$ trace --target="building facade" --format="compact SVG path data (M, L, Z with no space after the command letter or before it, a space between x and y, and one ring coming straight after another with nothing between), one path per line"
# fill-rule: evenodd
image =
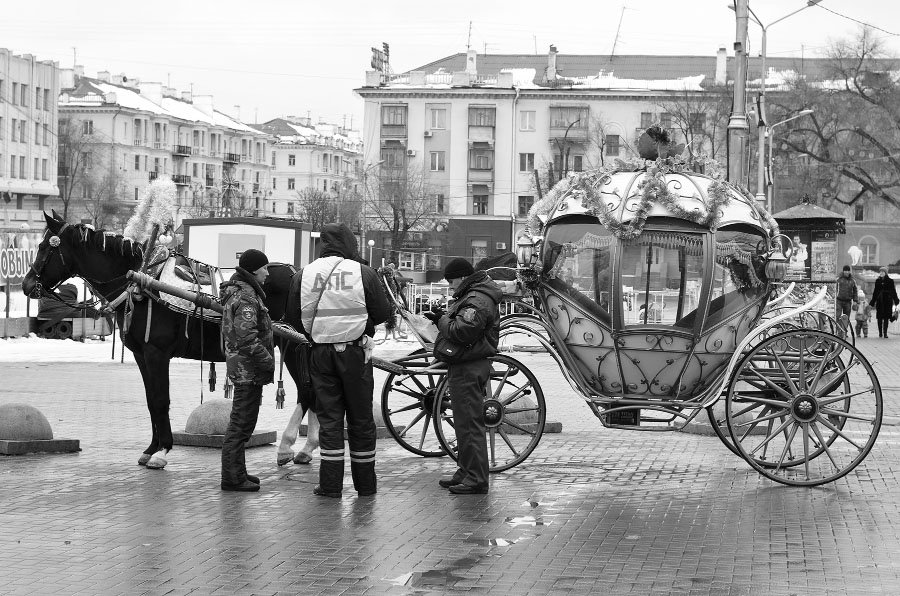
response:
M320 191L334 197L349 196L361 196L362 190L360 178L362 158L362 144L358 131L350 130L338 125L324 123L312 124L310 118L285 117L274 119L253 127L277 139L270 150L271 184L266 192L265 209L268 216L291 218L301 217L302 196L305 191Z
M37 60L32 54L18 55L0 47L0 249L18 247L36 240L44 226L43 210L58 207L58 190L56 177L57 165L57 109L56 100L59 90L59 69L57 63Z
M363 138L373 140L364 147L364 167L379 171L423 172L433 198L433 216L403 241L403 247L390 247L386 234L374 235L378 248L413 266L412 277L435 278L445 258L459 255L476 261L511 249L524 226L528 210L559 176L637 156L636 143L643 130L655 123L669 130L676 142L686 143L691 151L709 155L726 165L726 126L731 107L734 64L723 48L711 56L623 56L561 55L552 45L547 55L498 55L456 54L397 76L368 71L366 85L355 92L365 101ZM881 203L845 208L825 199L824 207L847 214L847 237L842 242L856 242L883 264L900 257L900 244L893 234L900 215ZM788 164L775 170L775 212L797 203L804 194L825 196L827 190L797 184L802 159L789 159L776 150L776 165ZM776 94L789 76L819 77L824 59L769 58L767 94ZM761 85L761 61L750 57L748 89L752 98ZM747 186L754 190L756 160ZM756 127L751 130L752 148L755 152Z
M211 96L181 92L158 83L130 79L123 74L111 76L109 72L99 72L96 78L85 77L80 69L63 71L59 110L61 137L59 182L62 196L75 216L105 228L127 219L145 187L157 177L170 177L176 185L178 202L178 224L183 218L227 215L236 216L256 216L265 214L264 193L271 183L268 156L275 139L216 109Z

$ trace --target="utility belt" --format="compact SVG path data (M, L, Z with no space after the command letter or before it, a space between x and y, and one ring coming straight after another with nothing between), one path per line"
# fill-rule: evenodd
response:
M315 343L311 344L314 346L319 346L330 345L334 347L335 351L339 352L343 352L347 346L357 346L365 349L372 340L368 335L364 334L359 338L348 342L330 343L331 344L325 343L321 344Z

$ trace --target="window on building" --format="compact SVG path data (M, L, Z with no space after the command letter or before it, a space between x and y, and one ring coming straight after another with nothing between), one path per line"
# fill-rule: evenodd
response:
M672 121L671 114L667 112L662 112L659 116L661 128L666 129L672 129Z
M520 217L526 217L529 211L534 203L534 195L519 195L518 198L518 206L517 215Z
M140 188L136 187L134 189L134 200L137 201L139 200L139 189Z
M520 159L519 170L521 172L530 172L534 170L534 161L535 153L519 153L519 161Z
M140 156L135 154L134 159L134 170L139 172L140 168ZM194 173L195 177L196 175L196 170ZM196 168L196 163L195 165L195 170Z
M24 84L21 84L21 105L26 108L28 105L27 101L28 97L28 85Z
M605 154L608 156L618 156L620 152L620 136L611 134L606 136L606 149Z
M93 163L93 154L89 151L84 153L84 170L88 170L92 169Z
M10 121L11 125L10 130L11 128L11 141L16 143L17 139L17 121L14 117Z
M11 103L16 106L18 102L18 83L13 82L11 88Z
M42 159L41 168L41 176L42 180L48 180L48 160L46 159Z
M573 158L573 171L578 172L582 172L584 169L584 161L582 155L574 155Z
M2 116L0 116L0 140L3 140L5 137L4 120Z
M40 123L36 122L35 121L34 128L34 142L36 145L40 145L41 140L40 129L41 131Z
M473 204L472 213L475 215L483 215L487 214L488 204L488 198L489 198L487 194L473 194Z
M870 236L866 236L861 239L858 246L862 252L861 263L867 265L874 265L878 264L878 243L876 239Z
M277 189L277 180L274 176L272 179L272 190Z
M93 120L84 120L82 123L82 133L85 135L93 135Z
M430 121L431 119L430 128L433 129L437 129L441 130L446 129L446 116L447 110L444 108L432 108L430 111L431 116Z
M865 205L862 203L857 203L854 207L854 221L861 222L865 220Z
M402 146L394 144L392 146L386 147L381 149L381 159L385 168L401 168L405 167L406 154Z
M586 129L588 125L589 108L585 107L551 107L550 112L551 124L551 128L563 129L567 129L571 126L572 129Z
M295 188L295 178L288 178L287 181L287 186L288 190L294 190Z
M330 166L331 162L330 155L328 154L324 154L322 158L323 167L323 171L328 172L330 171Z
M653 123L653 114L650 112L641 112L640 123L640 127L643 129L649 128Z
M43 124L43 141L42 141L44 146L49 146L49 125L47 124Z
M434 151L430 153L430 171L445 171L445 151Z
M292 215L295 213L295 203L289 201L286 206L287 210L287 214Z
M271 166L273 166L273 168L276 164L276 152L273 151L271 154Z
M407 110L406 106L382 106L382 125L406 125L406 118Z
M495 126L496 116L496 110L492 107L469 107L469 126L482 126L491 127Z
M19 156L19 178L24 180L27 176L26 171L26 158L23 156Z
M40 87L35 87L35 108L39 110L42 109L42 91Z
M473 170L491 170L493 167L494 150L487 148L474 148L469 151L470 157L469 168Z
M487 257L488 255L487 240L471 240L471 255L473 262L477 262Z
M10 178L16 178L16 170L17 160L16 156L10 156L10 163L9 174Z
M447 203L446 198L444 194L437 194L436 199L435 211L439 214L445 214L447 211Z
M289 154L288 157L288 165L291 166L295 166L296 164L296 155L294 154Z
M51 110L50 99L50 89L45 89L43 90L44 98L43 104L45 112L46 111L50 111Z
M26 142L26 120L19 120L19 142L24 143Z
M704 131L706 120L706 114L702 112L696 112L690 114L689 128L691 132L696 133Z
M35 181L40 179L39 174L40 176L39 163L39 157L38 159L37 157L33 159L33 168L32 177Z
M534 131L535 129L536 111L530 110L521 110L520 113L520 131Z
M326 192L328 191L328 182L329 181L325 180L323 182L323 191Z

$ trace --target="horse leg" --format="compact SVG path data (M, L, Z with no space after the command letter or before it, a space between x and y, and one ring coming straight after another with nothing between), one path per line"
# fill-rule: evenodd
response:
M151 418L152 436L150 444L142 453L138 461L138 465L146 465L153 455L158 449L159 440L156 426L153 422L152 417L152 408L151 404L153 391L151 385L150 378L147 373L146 364L142 353L135 351L133 355L140 371L145 390L145 397L147 404L148 410L151 414Z
M277 453L277 465L282 466L291 461L294 456L292 448L299 434L300 424L305 414L305 409L301 403L297 403L285 429L282 434Z
M169 366L170 356L154 346L148 344L145 349L146 367L151 376L152 382L152 396L148 396L150 407L151 415L158 440L157 450L146 464L149 469L162 469L168 464L167 455L173 445L173 439L169 414L170 397L169 390Z
M319 424L318 419L314 411L310 408L308 419L308 426L307 439L304 446L293 459L295 464L310 464L312 460L312 455L314 451L319 445Z

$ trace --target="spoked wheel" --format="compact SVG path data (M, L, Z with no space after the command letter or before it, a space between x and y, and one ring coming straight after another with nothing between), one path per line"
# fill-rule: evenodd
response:
M835 335L815 330L792 330L768 338L749 352L739 363L729 384L725 402L725 418L732 444L746 461L764 476L786 485L813 486L833 481L845 475L858 465L871 450L880 429L883 408L880 384L870 364L854 346Z
M446 368L430 369L434 361L430 354L421 349L409 355L392 362L414 371L408 374L390 373L383 385L381 401L382 414L388 431L399 444L410 452L426 457L437 457L446 455L436 434L432 416L434 401L440 385L446 374Z
M543 394L537 379L531 371L515 359L500 353L490 358L492 367L483 402L490 473L511 469L526 459L538 444L542 435L546 419L546 407ZM442 399L435 402L434 416L438 440L454 460L458 460L458 448L451 397L444 384L440 392Z

